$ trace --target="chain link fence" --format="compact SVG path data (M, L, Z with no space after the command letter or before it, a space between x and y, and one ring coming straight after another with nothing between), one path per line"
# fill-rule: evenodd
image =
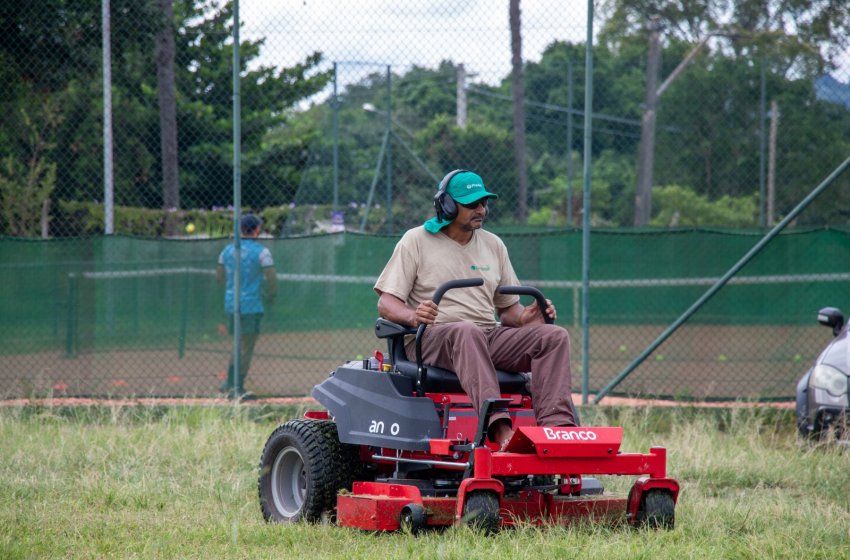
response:
M581 389L580 311L587 5L575 2L323 2L240 2L240 177L242 210L262 215L282 294L266 318L246 386L263 395L303 395L339 363L383 348L372 332L376 299L370 288L402 232L432 216L431 200L442 175L455 168L474 168L498 195L486 227L504 236L521 279L542 287L553 298L573 337L574 388ZM0 236L0 395L215 395L232 349L213 268L234 227L233 3L198 0L83 0L71 3L43 0L20 6L0 5ZM661 4L614 0L594 5L590 200L592 233L590 265L589 391L600 390L850 154L850 16L830 3L804 2L792 11L778 1L750 14L744 1L728 12L712 1L703 13L681 14ZM620 393L702 399L786 399L830 335L814 321L820 306L848 307L850 180L844 173L711 300L613 391Z

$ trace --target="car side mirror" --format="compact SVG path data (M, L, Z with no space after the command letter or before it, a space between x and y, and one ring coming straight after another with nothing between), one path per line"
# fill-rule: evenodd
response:
M831 307L827 307L820 310L817 317L819 323L825 326L831 327L833 330L833 336L838 336L844 324L844 317L840 309Z

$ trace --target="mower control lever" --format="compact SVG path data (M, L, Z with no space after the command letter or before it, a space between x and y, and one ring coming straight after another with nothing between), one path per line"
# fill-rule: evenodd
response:
M422 358L421 343L422 337L427 324L422 323L418 326L415 339L415 344L417 367L416 392L418 397L424 396L424 391L423 389L427 374L427 371L423 364ZM483 278L467 278L448 281L437 288L432 298L433 302L438 305L446 291L451 289L480 286L484 284Z
M536 288L528 286L501 286L497 288L497 293L512 295L526 295L534 297L543 315L544 319L547 324L551 324L555 321L550 316L545 313L547 306L547 302L542 292Z

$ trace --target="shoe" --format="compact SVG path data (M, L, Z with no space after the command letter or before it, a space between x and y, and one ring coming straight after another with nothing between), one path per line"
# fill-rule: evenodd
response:
M514 433L511 421L506 418L502 418L493 422L488 428L488 432L487 436L489 440L499 446L499 450L503 452Z
M514 431L511 431L509 435L500 442L499 443L499 451L503 453L506 449L508 445L514 434Z
M249 391L243 390L237 390L231 389L228 393L228 399L242 402L249 401L253 401L257 400L257 396L253 393Z

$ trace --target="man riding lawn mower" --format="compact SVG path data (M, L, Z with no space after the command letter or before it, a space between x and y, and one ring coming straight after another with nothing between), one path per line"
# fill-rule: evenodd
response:
M571 398L570 345L567 331L554 325L556 307L536 289L520 286L503 241L482 228L492 198L479 174L460 168L445 175L433 199L436 216L404 234L373 288L379 296L376 335L387 339L389 361L347 362L311 393L328 411L308 413L306 419L284 424L273 433L265 446L260 465L260 502L267 521L313 520L333 511L340 525L372 530L394 530L405 524L413 529L467 522L491 531L520 519L546 524L584 515L596 517L624 513L632 523L672 527L679 484L666 477L666 450L653 447L648 454L621 454L622 428L581 428ZM626 499L605 496L598 481L580 475L641 475ZM528 307L520 304L520 295L531 295L535 299Z
M260 459L259 494L264 519L275 522L312 521L335 518L338 525L376 531L393 531L405 526L411 530L465 523L491 532L519 521L539 524L566 523L578 518L625 520L631 524L672 529L679 484L666 474L666 449L652 446L647 454L621 452L622 427L536 427L532 399L522 373L497 371L502 398L487 400L480 415L475 412L468 396L460 391L456 373L407 359L404 349L404 336L414 335L419 352L425 323L414 330L379 318L376 325L377 337L388 339L388 360L355 360L342 365L313 390L313 396L328 410L307 412L304 419L285 422L268 439ZM515 432L503 450L487 439L486 427L492 413L507 413ZM639 475L627 496L607 495L597 480L584 475ZM438 304L444 292L482 281L475 279L450 282L432 296ZM501 287L504 293L531 294L540 302L546 302L538 290L527 287Z

